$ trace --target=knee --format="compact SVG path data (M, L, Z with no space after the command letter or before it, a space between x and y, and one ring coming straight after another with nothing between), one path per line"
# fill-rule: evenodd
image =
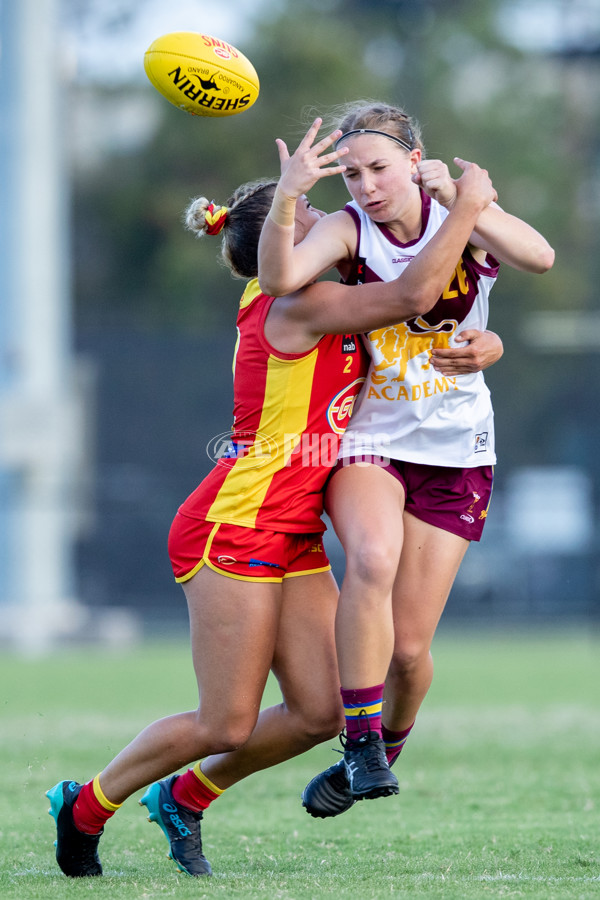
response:
M393 679L400 680L412 677L415 673L419 672L425 667L429 668L432 662L428 644L417 640L407 641L395 647L389 669L389 674Z
M210 744L212 754L229 752L237 750L245 744L252 733L256 720L243 716L223 719L203 717L201 712L198 719L197 738L198 745L203 748ZM204 748L200 755L206 755Z
M344 727L345 721L341 711L325 717L325 715L319 719L310 722L307 729L307 733L313 744L317 744L334 738L338 736Z
M346 552L347 564L347 574L367 587L379 588L388 591L392 588L398 568L400 547L395 547L385 542L371 540L367 537Z
M318 709L302 710L297 716L298 728L304 735L308 743L312 746L337 737L344 727L343 709L341 704L335 704L328 709L324 708Z
M309 748L316 746L326 741L335 739L342 732L344 725L344 721L336 719L328 722L316 723L311 723L303 729L304 740Z
M213 745L217 748L212 752L217 753L223 753L235 751L241 748L247 741L252 733L251 730L240 728L231 727L217 735L213 735Z

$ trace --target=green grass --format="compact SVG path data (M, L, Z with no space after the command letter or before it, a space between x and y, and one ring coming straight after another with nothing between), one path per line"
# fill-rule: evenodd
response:
M213 879L195 880L179 874L166 856L166 841L132 798L109 824L101 844L105 878L73 881L60 875L53 857L54 828L44 791L63 777L85 780L95 774L124 743L153 718L195 705L195 686L186 642L146 645L123 653L108 653L92 647L29 662L6 652L0 659L0 714L2 790L0 797L0 898L39 898L223 898L309 900L325 897L368 898L456 898L535 897L549 900L600 898L600 641L589 634L522 636L462 635L446 632L435 641L435 682L397 768L400 796L362 803L334 821L313 820L300 808L299 795L308 778L335 760L331 741L298 759L246 780L225 793L206 814L203 831L205 850L215 872ZM270 684L268 701L277 700L276 687Z

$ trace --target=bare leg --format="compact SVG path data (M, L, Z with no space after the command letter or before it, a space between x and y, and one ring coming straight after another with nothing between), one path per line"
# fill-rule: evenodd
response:
M346 572L340 593L336 623L336 643L341 684L345 688L362 688L382 683L386 676L393 649L392 590L402 548L404 492L400 482L379 466L350 464L336 472L327 491L327 508L346 555Z
M202 762L202 771L217 787L226 788L253 773L284 761L339 733L343 725L343 719L334 642L334 621L338 595L337 586L331 573L322 573L284 579L282 609L273 665L273 669L281 688L284 702L262 711L251 737L239 750L211 756Z
M394 627L395 640L393 656L386 682L384 696L383 721L386 726L395 731L404 730L412 724L431 684L433 673L433 663L430 651L431 643L453 583L469 543L466 539L432 526L405 512L404 519L404 544L393 593Z
M242 582L218 574L204 566L184 587L189 610L193 661L199 687L200 705L197 711L177 714L154 722L141 732L102 772L100 779L103 792L114 803L121 803L135 791L208 754L232 750L244 744L254 728L273 655L278 627L282 592L280 585Z

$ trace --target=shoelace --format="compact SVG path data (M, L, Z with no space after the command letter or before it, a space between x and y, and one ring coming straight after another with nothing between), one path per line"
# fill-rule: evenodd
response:
M372 744L365 744L364 748L359 751L363 757L366 770L371 773L388 768L387 763L384 763L380 749L375 744L371 743Z
M377 735L370 727L368 716L365 709L361 709L358 716L358 720L361 734L360 733L360 738L351 739L354 741L366 736L368 741L372 741L376 739ZM349 740L346 728L344 728L338 737L345 751ZM366 728L364 727L366 723Z

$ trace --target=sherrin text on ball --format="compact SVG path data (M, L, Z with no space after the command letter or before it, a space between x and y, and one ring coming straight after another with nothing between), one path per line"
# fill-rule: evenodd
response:
M195 115L209 117L226 117L245 111L256 102L260 88L258 76L251 62L238 50L227 42L200 32L173 32L157 38L146 51L144 59L144 68L151 83L166 99L178 108Z

